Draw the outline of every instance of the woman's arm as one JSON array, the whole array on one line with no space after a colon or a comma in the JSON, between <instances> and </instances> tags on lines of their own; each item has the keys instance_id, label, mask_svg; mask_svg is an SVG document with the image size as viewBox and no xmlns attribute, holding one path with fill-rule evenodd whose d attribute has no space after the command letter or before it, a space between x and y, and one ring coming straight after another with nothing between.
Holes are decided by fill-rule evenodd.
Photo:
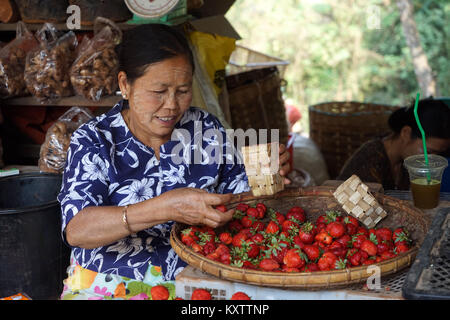
<instances>
[{"instance_id":1,"label":"woman's arm","mask_svg":"<svg viewBox=\"0 0 450 320\"><path fill-rule=\"evenodd\" d=\"M216 205L228 203L232 198L231 194L212 194L200 189L184 188L169 191L157 197L128 206L127 211L127 219L129 227L134 233L169 221L175 221L192 225L201 224L215 228L232 219L234 208L224 213L214 209ZM71 219L66 228L66 239L70 245L87 249L91 249L107 245L126 237L130 234L123 220L123 213L124 207L112 206L91 206L83 209Z\"/></svg>"}]
</instances>

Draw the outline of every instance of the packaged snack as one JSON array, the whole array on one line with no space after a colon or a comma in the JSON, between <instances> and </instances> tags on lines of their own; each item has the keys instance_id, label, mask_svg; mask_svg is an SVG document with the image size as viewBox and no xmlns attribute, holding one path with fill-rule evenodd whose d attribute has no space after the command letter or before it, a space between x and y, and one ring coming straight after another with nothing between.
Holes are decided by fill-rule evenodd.
<instances>
[{"instance_id":1,"label":"packaged snack","mask_svg":"<svg viewBox=\"0 0 450 320\"><path fill-rule=\"evenodd\" d=\"M70 31L60 36L54 25L47 23L35 34L40 44L38 49L28 53L26 61L25 72L25 80L27 87L31 94L37 98L40 102L46 102L50 100L56 100L62 97L73 95L73 91L70 81L70 68L75 58L76 50L78 43L75 33Z\"/></svg>"},{"instance_id":2,"label":"packaged snack","mask_svg":"<svg viewBox=\"0 0 450 320\"><path fill-rule=\"evenodd\" d=\"M24 72L27 53L37 48L38 43L33 34L27 30L26 25L21 21L17 23L16 32L16 38L1 48L0 53L0 94L1 98L8 98L16 96L21 96L29 94L26 85L24 78Z\"/></svg>"},{"instance_id":3,"label":"packaged snack","mask_svg":"<svg viewBox=\"0 0 450 320\"><path fill-rule=\"evenodd\" d=\"M94 37L91 39L84 37L79 48L77 57L72 66L70 76L71 83L75 91L75 93L93 101L99 101L102 96L107 95L113 95L118 88L117 77L119 60L115 51L116 45L120 43L122 36L120 29L111 21L100 17L95 20L94 29Z\"/></svg>"},{"instance_id":4,"label":"packaged snack","mask_svg":"<svg viewBox=\"0 0 450 320\"><path fill-rule=\"evenodd\" d=\"M88 108L72 107L57 120L48 130L46 134L46 138L40 149L40 157L38 163L39 168L41 172L61 173L65 166L67 150L70 144L70 139L73 132L82 124L86 122L93 117L93 115Z\"/></svg>"}]
</instances>

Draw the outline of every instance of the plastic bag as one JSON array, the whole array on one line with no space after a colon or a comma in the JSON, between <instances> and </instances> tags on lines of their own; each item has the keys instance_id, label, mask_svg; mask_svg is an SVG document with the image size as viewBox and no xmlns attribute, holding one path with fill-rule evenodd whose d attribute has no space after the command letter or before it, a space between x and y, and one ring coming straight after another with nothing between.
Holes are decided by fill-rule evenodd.
<instances>
[{"instance_id":1,"label":"plastic bag","mask_svg":"<svg viewBox=\"0 0 450 320\"><path fill-rule=\"evenodd\" d=\"M46 102L49 100L56 100L60 98L73 95L73 90L70 81L70 68L75 58L76 50L78 43L75 33L70 31L60 36L54 25L47 23L35 34L40 44L38 49L28 53L26 61L25 72L25 81L29 92L41 102Z\"/></svg>"},{"instance_id":2,"label":"plastic bag","mask_svg":"<svg viewBox=\"0 0 450 320\"><path fill-rule=\"evenodd\" d=\"M59 118L47 131L45 140L40 149L40 157L38 163L39 168L41 172L61 173L63 171L66 161L66 156L67 150L70 144L70 139L73 132L81 125L91 119L94 116L88 108L72 107Z\"/></svg>"},{"instance_id":3,"label":"plastic bag","mask_svg":"<svg viewBox=\"0 0 450 320\"><path fill-rule=\"evenodd\" d=\"M39 44L31 32L29 32L24 23L20 21L17 23L16 32L16 38L6 45L0 50L0 96L3 98L8 98L18 96L29 95L26 85L24 78L24 72L26 60L26 56L29 51L36 49Z\"/></svg>"},{"instance_id":4,"label":"plastic bag","mask_svg":"<svg viewBox=\"0 0 450 320\"><path fill-rule=\"evenodd\" d=\"M120 29L110 20L103 18L96 18L94 26L94 37L91 39L84 37L80 45L79 53L71 68L70 78L72 86L77 94L93 101L99 101L102 96L107 95L113 95L118 88L117 77L119 62L117 55L114 49L116 45L120 43L122 36Z\"/></svg>"},{"instance_id":5,"label":"plastic bag","mask_svg":"<svg viewBox=\"0 0 450 320\"><path fill-rule=\"evenodd\" d=\"M218 96L220 94L225 83L225 68L233 51L235 50L235 44L236 40L232 38L222 36L215 34L205 33L197 31L193 31L189 33L190 42L195 46L199 59L205 67L207 73L214 85L215 92Z\"/></svg>"}]
</instances>

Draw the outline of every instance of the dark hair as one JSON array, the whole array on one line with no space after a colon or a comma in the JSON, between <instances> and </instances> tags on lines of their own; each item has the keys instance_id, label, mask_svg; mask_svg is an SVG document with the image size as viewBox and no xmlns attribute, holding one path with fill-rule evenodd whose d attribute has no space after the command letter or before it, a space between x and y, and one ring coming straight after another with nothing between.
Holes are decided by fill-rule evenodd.
<instances>
[{"instance_id":1,"label":"dark hair","mask_svg":"<svg viewBox=\"0 0 450 320\"><path fill-rule=\"evenodd\" d=\"M425 132L426 136L431 137L446 139L450 138L450 106L447 105L442 101L431 98L427 98L419 101L417 111L421 126ZM410 106L401 108L392 113L388 120L388 124L390 128L395 134L399 134L401 130L404 126L410 126L412 129L411 134L411 138L421 138L421 133L417 125L414 114L414 103Z\"/></svg>"},{"instance_id":2,"label":"dark hair","mask_svg":"<svg viewBox=\"0 0 450 320\"><path fill-rule=\"evenodd\" d=\"M143 24L128 30L124 31L122 43L115 48L119 58L119 71L124 71L127 75L128 82L132 83L144 74L147 67L152 64L181 55L186 57L192 66L192 71L194 71L194 62L193 55L188 42L183 33L172 27L162 24Z\"/></svg>"}]
</instances>

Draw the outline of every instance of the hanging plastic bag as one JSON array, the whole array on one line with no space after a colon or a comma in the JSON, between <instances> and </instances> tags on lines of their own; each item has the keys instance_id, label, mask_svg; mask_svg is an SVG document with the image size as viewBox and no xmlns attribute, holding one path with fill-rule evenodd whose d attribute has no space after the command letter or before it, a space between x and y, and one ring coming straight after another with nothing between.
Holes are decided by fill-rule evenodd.
<instances>
[{"instance_id":1,"label":"hanging plastic bag","mask_svg":"<svg viewBox=\"0 0 450 320\"><path fill-rule=\"evenodd\" d=\"M73 88L77 94L93 101L99 101L102 96L107 95L113 95L118 88L117 77L119 60L115 51L116 45L120 43L122 38L122 34L120 30L112 21L100 17L95 20L94 29L94 37L91 39L84 37L81 43L79 53L71 68L71 72L70 77Z\"/></svg>"},{"instance_id":2,"label":"hanging plastic bag","mask_svg":"<svg viewBox=\"0 0 450 320\"><path fill-rule=\"evenodd\" d=\"M88 108L72 107L66 112L48 129L44 143L41 145L40 154L38 165L41 172L61 173L63 171L66 161L66 154L69 146L72 133L81 125L89 120L94 116Z\"/></svg>"},{"instance_id":3,"label":"hanging plastic bag","mask_svg":"<svg viewBox=\"0 0 450 320\"><path fill-rule=\"evenodd\" d=\"M73 95L73 90L70 81L70 68L75 58L76 50L78 43L75 33L70 31L60 36L58 31L53 24L47 23L35 34L40 44L38 49L28 53L26 61L25 72L25 81L29 92L41 102L46 102L50 100L56 100L60 98Z\"/></svg>"},{"instance_id":4,"label":"hanging plastic bag","mask_svg":"<svg viewBox=\"0 0 450 320\"><path fill-rule=\"evenodd\" d=\"M189 34L190 41L195 47L201 62L204 66L209 77L214 85L215 92L218 96L220 94L225 83L225 69L232 53L235 49L235 39L215 34L205 33L197 31L191 31Z\"/></svg>"},{"instance_id":5,"label":"hanging plastic bag","mask_svg":"<svg viewBox=\"0 0 450 320\"><path fill-rule=\"evenodd\" d=\"M27 53L37 48L38 43L32 33L28 31L25 24L21 21L17 23L16 32L16 38L0 49L0 92L1 98L9 98L11 97L29 95L24 78L24 72Z\"/></svg>"}]
</instances>

